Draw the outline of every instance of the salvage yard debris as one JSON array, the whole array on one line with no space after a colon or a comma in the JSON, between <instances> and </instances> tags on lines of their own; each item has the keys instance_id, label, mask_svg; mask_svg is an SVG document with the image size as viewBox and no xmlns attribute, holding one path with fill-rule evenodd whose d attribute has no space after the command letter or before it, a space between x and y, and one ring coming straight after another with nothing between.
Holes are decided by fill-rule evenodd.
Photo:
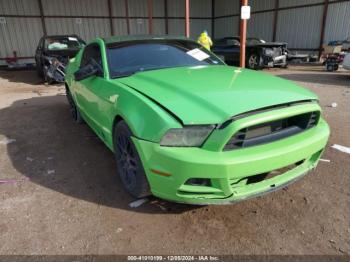
<instances>
[{"instance_id":1,"label":"salvage yard debris","mask_svg":"<svg viewBox=\"0 0 350 262\"><path fill-rule=\"evenodd\" d=\"M0 184L14 184L20 182L28 181L29 179L27 176L26 178L20 179L0 179Z\"/></svg>"},{"instance_id":2,"label":"salvage yard debris","mask_svg":"<svg viewBox=\"0 0 350 262\"><path fill-rule=\"evenodd\" d=\"M129 206L129 207L134 208L136 208L149 201L147 198L142 198L144 199L139 199L135 201L130 203Z\"/></svg>"},{"instance_id":3,"label":"salvage yard debris","mask_svg":"<svg viewBox=\"0 0 350 262\"><path fill-rule=\"evenodd\" d=\"M1 144L5 145L10 144L16 142L16 139L5 138L1 140L0 143Z\"/></svg>"},{"instance_id":4,"label":"salvage yard debris","mask_svg":"<svg viewBox=\"0 0 350 262\"><path fill-rule=\"evenodd\" d=\"M55 170L48 170L47 173L49 175L56 173L55 172Z\"/></svg>"},{"instance_id":5,"label":"salvage yard debris","mask_svg":"<svg viewBox=\"0 0 350 262\"><path fill-rule=\"evenodd\" d=\"M344 153L350 154L350 148L348 147L343 146L336 144L335 144L332 146L331 147L340 151Z\"/></svg>"}]
</instances>

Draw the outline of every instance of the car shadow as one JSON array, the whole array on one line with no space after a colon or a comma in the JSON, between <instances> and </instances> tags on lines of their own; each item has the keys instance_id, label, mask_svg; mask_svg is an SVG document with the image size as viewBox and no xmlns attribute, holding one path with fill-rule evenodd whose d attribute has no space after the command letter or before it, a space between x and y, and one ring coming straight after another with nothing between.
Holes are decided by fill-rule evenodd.
<instances>
[{"instance_id":1,"label":"car shadow","mask_svg":"<svg viewBox=\"0 0 350 262\"><path fill-rule=\"evenodd\" d=\"M7 144L7 153L14 168L34 183L69 196L101 205L138 212L151 213L181 213L198 208L197 206L184 205L161 200L154 197L149 198L148 202L137 208L130 208L128 203L136 201L124 191L116 171L113 153L95 135L86 124L75 124L71 118L69 108L64 95L58 95L32 98L16 101L9 107L0 110L0 135L10 139L15 139L15 142Z\"/></svg>"},{"instance_id":2,"label":"car shadow","mask_svg":"<svg viewBox=\"0 0 350 262\"><path fill-rule=\"evenodd\" d=\"M35 70L36 69L30 69L26 70L20 69L22 70L0 70L0 78L2 79L6 79L10 82L17 83L23 83L33 85L41 85L45 82L40 78Z\"/></svg>"}]
</instances>

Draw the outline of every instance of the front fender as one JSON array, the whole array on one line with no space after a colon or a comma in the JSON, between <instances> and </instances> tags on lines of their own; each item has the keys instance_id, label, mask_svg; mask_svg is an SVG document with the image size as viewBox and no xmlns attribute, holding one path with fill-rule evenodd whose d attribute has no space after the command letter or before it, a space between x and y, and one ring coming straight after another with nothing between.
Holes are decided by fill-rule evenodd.
<instances>
[{"instance_id":1,"label":"front fender","mask_svg":"<svg viewBox=\"0 0 350 262\"><path fill-rule=\"evenodd\" d=\"M149 98L129 87L120 83L120 90L119 95L116 95L115 100L115 105L116 111L115 111L112 131L118 119L122 118L128 125L134 136L140 139L155 142L159 142L167 130L171 128L181 128L182 126L178 119L164 108Z\"/></svg>"}]
</instances>

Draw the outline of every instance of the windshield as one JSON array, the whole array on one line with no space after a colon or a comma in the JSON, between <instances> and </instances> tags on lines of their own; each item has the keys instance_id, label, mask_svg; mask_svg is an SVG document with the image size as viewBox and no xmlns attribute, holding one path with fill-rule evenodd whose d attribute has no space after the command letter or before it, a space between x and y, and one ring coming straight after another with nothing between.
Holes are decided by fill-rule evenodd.
<instances>
[{"instance_id":1,"label":"windshield","mask_svg":"<svg viewBox=\"0 0 350 262\"><path fill-rule=\"evenodd\" d=\"M247 44L251 44L251 45L265 43L267 42L261 39L255 38L248 38L247 40Z\"/></svg>"},{"instance_id":2,"label":"windshield","mask_svg":"<svg viewBox=\"0 0 350 262\"><path fill-rule=\"evenodd\" d=\"M191 66L216 65L223 65L224 63L217 57L195 42L187 41L157 41L151 40L153 41L146 41L127 43L123 43L108 47L107 57L108 55L109 69L111 78L124 77L129 76L135 73L140 72L167 68Z\"/></svg>"},{"instance_id":3,"label":"windshield","mask_svg":"<svg viewBox=\"0 0 350 262\"><path fill-rule=\"evenodd\" d=\"M50 37L45 39L45 49L50 50L59 50L74 49L78 49L82 48L85 44L82 40L76 37L72 36L64 36L62 37L54 37L50 38Z\"/></svg>"}]
</instances>

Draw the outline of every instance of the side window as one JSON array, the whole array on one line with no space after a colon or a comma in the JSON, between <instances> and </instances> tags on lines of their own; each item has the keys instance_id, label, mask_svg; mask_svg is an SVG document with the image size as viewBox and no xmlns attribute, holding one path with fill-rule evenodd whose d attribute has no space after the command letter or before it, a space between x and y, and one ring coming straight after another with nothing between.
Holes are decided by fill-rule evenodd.
<instances>
[{"instance_id":1,"label":"side window","mask_svg":"<svg viewBox=\"0 0 350 262\"><path fill-rule=\"evenodd\" d=\"M237 39L231 38L229 39L227 39L227 45L233 46L231 45L240 45L240 43Z\"/></svg>"},{"instance_id":2,"label":"side window","mask_svg":"<svg viewBox=\"0 0 350 262\"><path fill-rule=\"evenodd\" d=\"M82 56L80 67L83 67L88 64L91 58L92 58L103 68L102 64L102 60L101 53L99 45L95 44L91 44L87 46L86 46L84 50L84 52Z\"/></svg>"}]
</instances>

